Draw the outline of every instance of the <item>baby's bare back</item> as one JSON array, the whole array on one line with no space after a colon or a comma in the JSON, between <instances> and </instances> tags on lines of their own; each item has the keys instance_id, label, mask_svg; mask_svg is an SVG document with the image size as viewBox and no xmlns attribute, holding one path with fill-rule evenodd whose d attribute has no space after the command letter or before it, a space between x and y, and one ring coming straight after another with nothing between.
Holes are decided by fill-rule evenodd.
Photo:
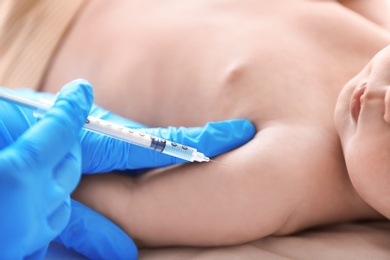
<instances>
[{"instance_id":1,"label":"baby's bare back","mask_svg":"<svg viewBox=\"0 0 390 260\"><path fill-rule=\"evenodd\" d=\"M65 40L48 72L44 90L56 91L47 86L59 86L76 77L86 77L95 87L96 102L114 112L151 126L187 126L202 125L209 121L246 117L256 125L258 133L254 139L243 147L217 158L231 167L212 164L190 165L166 170L166 173L144 175L134 184L132 179L117 175L90 176L84 180L75 194L76 198L109 216L136 239L150 245L188 244L193 245L211 245L239 243L273 233L284 234L310 226L340 221L377 216L375 212L365 205L352 189L345 168L338 139L333 124L333 110L340 88L363 67L375 53L389 43L385 31L356 14L331 1L178 1L163 2L158 1L90 2ZM131 191L123 187L126 182L131 184ZM120 201L115 206L112 201Z\"/></svg>"}]
</instances>

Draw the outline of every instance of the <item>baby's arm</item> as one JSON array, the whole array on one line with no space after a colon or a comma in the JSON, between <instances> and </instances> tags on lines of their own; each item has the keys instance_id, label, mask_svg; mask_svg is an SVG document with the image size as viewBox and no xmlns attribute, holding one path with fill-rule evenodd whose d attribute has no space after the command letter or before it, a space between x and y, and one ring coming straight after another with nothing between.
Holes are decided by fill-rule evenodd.
<instances>
[{"instance_id":1,"label":"baby's arm","mask_svg":"<svg viewBox=\"0 0 390 260\"><path fill-rule=\"evenodd\" d=\"M214 159L229 165L227 166L217 163L197 163L159 170L134 178L113 174L85 176L74 194L74 198L97 210L114 221L123 229L141 246L160 246L179 245L202 246L227 245L242 243L272 234L283 234L293 232L308 226L329 222L350 219L352 214L356 214L356 205L348 201L351 197L347 176L341 176L323 156L322 151L328 151L327 147L318 148L317 140L323 140L323 133L317 129L296 129L289 127L280 126L263 129L249 144Z\"/></svg>"},{"instance_id":2,"label":"baby's arm","mask_svg":"<svg viewBox=\"0 0 390 260\"><path fill-rule=\"evenodd\" d=\"M368 0L339 0L338 2L348 8L360 14L368 19L390 31L390 4L388 0L374 0L376 1Z\"/></svg>"}]
</instances>

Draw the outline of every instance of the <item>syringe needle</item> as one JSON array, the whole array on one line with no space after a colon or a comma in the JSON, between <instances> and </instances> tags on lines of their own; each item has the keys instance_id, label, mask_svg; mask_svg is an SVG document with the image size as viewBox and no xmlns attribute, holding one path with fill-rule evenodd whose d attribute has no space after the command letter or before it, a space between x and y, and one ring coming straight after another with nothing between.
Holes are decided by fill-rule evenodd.
<instances>
[{"instance_id":1,"label":"syringe needle","mask_svg":"<svg viewBox=\"0 0 390 260\"><path fill-rule=\"evenodd\" d=\"M227 167L229 167L231 166L225 163L222 163L222 162L210 159L209 161L212 162L217 163L223 165Z\"/></svg>"}]
</instances>

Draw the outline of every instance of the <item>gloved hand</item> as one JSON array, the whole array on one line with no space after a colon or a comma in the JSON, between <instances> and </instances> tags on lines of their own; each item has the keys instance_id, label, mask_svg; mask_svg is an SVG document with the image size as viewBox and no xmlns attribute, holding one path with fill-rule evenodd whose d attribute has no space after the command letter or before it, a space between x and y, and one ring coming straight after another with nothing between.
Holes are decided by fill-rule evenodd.
<instances>
[{"instance_id":1,"label":"gloved hand","mask_svg":"<svg viewBox=\"0 0 390 260\"><path fill-rule=\"evenodd\" d=\"M251 122L243 119L229 120L217 122L210 122L202 127L196 127L186 128L184 127L152 128L122 117L115 114L98 106L94 105L91 110L90 115L152 135L195 148L209 157L212 157L227 152L244 144L250 140L255 134L255 128ZM148 149L87 131L82 133L83 163L83 173L89 173L106 172L114 170L129 170L161 167L186 162L186 161Z\"/></svg>"},{"instance_id":2,"label":"gloved hand","mask_svg":"<svg viewBox=\"0 0 390 260\"><path fill-rule=\"evenodd\" d=\"M69 223L65 229L55 241L64 245L92 259L137 259L137 250L132 240L115 224L95 211L72 199L72 214ZM204 127L184 128L147 128L143 125L116 115L97 106L93 106L90 115L135 129L141 128L143 132L194 147L211 157L235 148L245 143L252 138L255 132L254 126L248 120L232 120L208 124ZM119 169L129 169L150 168L182 162L181 160L144 148L127 144L119 141L89 132L83 132L83 164L84 172L101 172Z\"/></svg>"},{"instance_id":3,"label":"gloved hand","mask_svg":"<svg viewBox=\"0 0 390 260\"><path fill-rule=\"evenodd\" d=\"M43 257L49 242L60 233L68 222L70 215L70 194L76 186L79 180L81 172L81 149L79 139L80 130L85 121L93 102L92 89L89 85L78 82L72 82L64 87L60 93L54 107L49 110L43 119L25 132L30 122L25 120L24 112L28 111L4 101L0 101L0 198L0 229L1 259L19 259L27 257Z\"/></svg>"},{"instance_id":4,"label":"gloved hand","mask_svg":"<svg viewBox=\"0 0 390 260\"><path fill-rule=\"evenodd\" d=\"M196 127L186 128L182 127L154 128L149 128L144 125L117 115L94 104L90 110L90 115L98 118L141 131L145 133L195 148L209 157L212 157L224 153L240 146L251 140L255 133L255 128L250 121L242 119L229 120L217 122L211 122L202 127ZM186 161L173 157L145 148L127 143L88 131L82 130L81 134L83 166L82 165L83 173L93 173L106 172L114 170L130 170L161 167L186 162ZM42 99L52 100L54 95L47 93L41 93L26 89L16 91L18 95L37 101ZM31 112L25 114L25 118L24 122L20 122L20 126L17 132L23 131L37 120Z\"/></svg>"},{"instance_id":5,"label":"gloved hand","mask_svg":"<svg viewBox=\"0 0 390 260\"><path fill-rule=\"evenodd\" d=\"M56 240L68 248L72 248L90 258L95 259L106 259L115 253L118 259L131 259L136 258L137 253L133 243L127 235L109 220L78 202L72 201L72 214L68 225ZM183 128L158 128L150 129L143 125L116 115L104 109L94 105L91 110L90 115L132 128L142 128L143 132L196 148L207 156L212 157L240 146L250 140L256 131L254 127L248 120L232 120L207 124L205 127ZM87 173L104 172L114 170L150 168L179 163L184 161L151 150L136 146L86 131L81 131L82 144L83 172ZM23 114L24 119L15 126L14 132L22 132L37 120L32 115L32 111L28 110L14 116L16 117ZM45 93L40 93L30 90L18 90L17 94L37 101L41 98L54 99L53 95ZM112 232L109 238L102 236L108 229ZM72 236L76 232L78 236Z\"/></svg>"}]
</instances>

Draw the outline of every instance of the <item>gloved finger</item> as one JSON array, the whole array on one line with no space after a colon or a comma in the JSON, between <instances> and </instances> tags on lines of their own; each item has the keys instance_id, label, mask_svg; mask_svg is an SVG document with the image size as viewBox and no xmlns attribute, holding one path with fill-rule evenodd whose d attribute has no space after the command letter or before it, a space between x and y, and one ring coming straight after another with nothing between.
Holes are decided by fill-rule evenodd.
<instances>
[{"instance_id":1,"label":"gloved finger","mask_svg":"<svg viewBox=\"0 0 390 260\"><path fill-rule=\"evenodd\" d=\"M218 122L212 122L203 127L198 127L186 128L182 127L178 128L173 127L165 128L148 128L139 130L151 135L159 137L175 142L195 148L209 157L212 157L231 150L240 146L249 141L255 135L255 127L250 121L239 119L237 120L230 120ZM90 136L94 133L86 133L85 138L93 138L96 146L94 149L95 153L90 153L91 160L87 160L88 165L83 165L83 173L104 172L115 170L123 170L161 167L184 162L184 160L169 156L152 150L127 143L103 136L99 136L97 141L96 136Z\"/></svg>"},{"instance_id":2,"label":"gloved finger","mask_svg":"<svg viewBox=\"0 0 390 260\"><path fill-rule=\"evenodd\" d=\"M59 209L59 206L65 207L69 208L69 202L65 205L61 205L64 203L64 199L69 197L71 193L76 187L80 180L81 176L81 149L79 145L74 145L71 151L69 151L55 168L53 169L50 181L47 185L52 185L51 189L46 190L50 193L45 195L47 201L47 205L51 205L48 209L49 212L54 212ZM51 222L54 223L56 222L55 218L59 216L53 216Z\"/></svg>"},{"instance_id":3,"label":"gloved finger","mask_svg":"<svg viewBox=\"0 0 390 260\"><path fill-rule=\"evenodd\" d=\"M86 174L108 172L114 170L131 170L155 167L160 167L170 165L177 163L184 162L183 160L170 156L142 147L105 136L99 135L98 136L94 133L90 132L86 132L83 136L83 150L86 143L89 144L88 152L83 152L82 172ZM92 145L93 149L90 148Z\"/></svg>"},{"instance_id":4,"label":"gloved finger","mask_svg":"<svg viewBox=\"0 0 390 260\"><path fill-rule=\"evenodd\" d=\"M150 128L141 130L148 134L156 136L192 147L196 148L207 156L212 157L231 150L240 146L246 143L251 139L252 139L256 131L255 127L250 121L242 119L237 119L233 120L229 120L217 122L208 122L205 126L188 128L183 127L177 128L173 127L165 128Z\"/></svg>"},{"instance_id":5,"label":"gloved finger","mask_svg":"<svg viewBox=\"0 0 390 260\"><path fill-rule=\"evenodd\" d=\"M77 80L69 83L63 87L53 107L49 109L45 116L36 124L28 130L19 138L15 144L15 149L23 156L30 157L25 159L34 164L42 165L43 163L47 166L55 167L59 161L69 150L79 138L79 133L81 128L84 124L93 101L92 89L88 82L81 80Z\"/></svg>"},{"instance_id":6,"label":"gloved finger","mask_svg":"<svg viewBox=\"0 0 390 260\"><path fill-rule=\"evenodd\" d=\"M148 134L188 146L195 148L200 152L204 153L208 157L213 157L229 151L242 145L252 139L256 131L254 126L250 121L241 119L240 119L217 122L209 122L203 127L195 127L189 128L181 127L177 128L173 127L163 128L150 128L139 130ZM134 156L131 157L132 162L142 161L144 165L135 165L139 168L151 168L171 165L178 163L187 162L181 159L152 151L147 151L141 147L137 147L137 152L133 147L133 152Z\"/></svg>"},{"instance_id":7,"label":"gloved finger","mask_svg":"<svg viewBox=\"0 0 390 260\"><path fill-rule=\"evenodd\" d=\"M55 167L53 170L52 180L54 185L58 186L59 189L63 190L66 194L70 194L74 190L78 183L81 176L81 166L82 162L81 153L81 147L77 142L72 148Z\"/></svg>"},{"instance_id":8,"label":"gloved finger","mask_svg":"<svg viewBox=\"0 0 390 260\"><path fill-rule=\"evenodd\" d=\"M63 244L66 248L75 250L77 252L91 259L137 259L138 252L136 247L132 240L117 226L112 222L100 214L77 201L71 199L71 208L72 208L70 220L65 228L61 233L54 241L58 243Z\"/></svg>"},{"instance_id":9,"label":"gloved finger","mask_svg":"<svg viewBox=\"0 0 390 260\"><path fill-rule=\"evenodd\" d=\"M139 147L125 144L121 141L115 140L109 137L83 130L81 131L81 140L83 151L83 162L82 173L88 173L103 172L110 171L118 167L118 161L127 156L126 150L135 148L134 153L138 153ZM132 120L117 115L108 110L96 105L93 105L90 112L90 116L98 118L133 129L147 128L147 126ZM151 153L151 151L147 149L141 148L141 153ZM143 167L143 163L138 167L136 162L133 163L135 168ZM125 165L119 168L122 169L127 169Z\"/></svg>"}]
</instances>

